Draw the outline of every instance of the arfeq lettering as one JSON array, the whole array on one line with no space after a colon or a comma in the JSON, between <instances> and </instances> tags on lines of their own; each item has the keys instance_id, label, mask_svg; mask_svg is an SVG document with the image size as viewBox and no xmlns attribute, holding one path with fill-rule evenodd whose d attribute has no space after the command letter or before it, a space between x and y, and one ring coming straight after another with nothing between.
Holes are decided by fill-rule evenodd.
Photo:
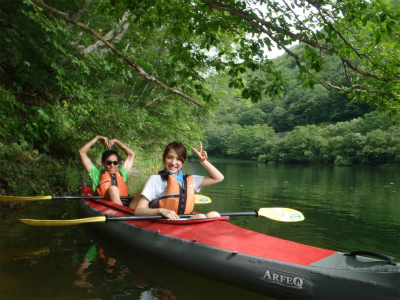
<instances>
[{"instance_id":1,"label":"arfeq lettering","mask_svg":"<svg viewBox=\"0 0 400 300\"><path fill-rule=\"evenodd\" d=\"M284 286L302 290L309 289L312 285L311 281L309 281L309 279L298 276L284 272L279 271L270 269L266 269L262 268L263 272L264 273L259 273L262 280Z\"/></svg>"}]
</instances>

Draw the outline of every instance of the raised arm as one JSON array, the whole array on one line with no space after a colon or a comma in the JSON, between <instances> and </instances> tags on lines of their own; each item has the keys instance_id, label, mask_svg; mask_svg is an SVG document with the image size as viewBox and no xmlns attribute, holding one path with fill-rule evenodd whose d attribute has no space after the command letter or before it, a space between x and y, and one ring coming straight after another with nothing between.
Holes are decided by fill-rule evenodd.
<instances>
[{"instance_id":1,"label":"raised arm","mask_svg":"<svg viewBox=\"0 0 400 300\"><path fill-rule=\"evenodd\" d=\"M221 182L224 178L223 174L207 160L208 158L207 153L202 148L202 144L200 141L200 150L198 151L193 147L192 146L192 150L198 155L200 164L209 172L210 176L205 177L203 181L200 185L199 188L206 186L212 185Z\"/></svg>"},{"instance_id":2,"label":"raised arm","mask_svg":"<svg viewBox=\"0 0 400 300\"><path fill-rule=\"evenodd\" d=\"M87 155L87 153L91 148L97 141L101 141L107 148L109 148L108 144L108 140L106 137L102 136L96 136L96 137L87 143L81 148L78 151L80 157L85 169L88 171L89 173L92 165L92 163L90 159Z\"/></svg>"},{"instance_id":3,"label":"raised arm","mask_svg":"<svg viewBox=\"0 0 400 300\"><path fill-rule=\"evenodd\" d=\"M116 139L111 139L108 144L110 149L111 149L114 144L115 144L124 151L124 152L127 156L127 157L124 162L124 166L127 172L129 172L131 169L133 165L135 157L135 153L128 147L118 140Z\"/></svg>"}]
</instances>

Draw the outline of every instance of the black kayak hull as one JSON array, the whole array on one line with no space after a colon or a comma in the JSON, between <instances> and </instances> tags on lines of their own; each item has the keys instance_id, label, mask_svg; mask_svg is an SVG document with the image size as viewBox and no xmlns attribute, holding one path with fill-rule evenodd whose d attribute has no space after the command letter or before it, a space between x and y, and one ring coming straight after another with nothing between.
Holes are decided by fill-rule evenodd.
<instances>
[{"instance_id":1,"label":"black kayak hull","mask_svg":"<svg viewBox=\"0 0 400 300\"><path fill-rule=\"evenodd\" d=\"M160 231L149 230L145 222L141 221L115 222L88 224L91 229L114 242L136 251L140 251L175 266L230 284L279 298L320 299L400 299L400 267L398 263L391 264L386 261L362 256L348 256L340 252L335 252L321 259L306 265L297 264L243 253L211 246L201 241L196 241L196 230L192 228L194 238L191 240L174 236L175 229L169 229L160 222ZM80 201L78 213L83 217L101 216L111 211L105 206L94 204L90 201ZM300 244L290 242L290 246L295 247ZM112 212L116 211L120 214L124 214L115 207ZM236 231L238 227L232 227L232 232Z\"/></svg>"}]
</instances>

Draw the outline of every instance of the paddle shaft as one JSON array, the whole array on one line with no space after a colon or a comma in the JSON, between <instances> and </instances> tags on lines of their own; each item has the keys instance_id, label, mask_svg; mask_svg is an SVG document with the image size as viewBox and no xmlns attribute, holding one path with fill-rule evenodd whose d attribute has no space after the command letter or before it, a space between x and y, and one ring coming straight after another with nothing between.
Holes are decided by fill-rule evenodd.
<instances>
[{"instance_id":1,"label":"paddle shaft","mask_svg":"<svg viewBox=\"0 0 400 300\"><path fill-rule=\"evenodd\" d=\"M102 196L49 196L34 196L30 197L26 196L6 196L0 195L0 201L3 202L29 202L45 200L50 200L71 199L104 199L104 197ZM122 196L121 199L132 199L136 196Z\"/></svg>"},{"instance_id":2,"label":"paddle shaft","mask_svg":"<svg viewBox=\"0 0 400 300\"><path fill-rule=\"evenodd\" d=\"M0 201L3 202L28 202L46 200L75 199L104 199L104 197L102 196L35 196L31 197L21 196L22 197L16 196L4 196L0 195ZM197 194L195 194L195 203L198 204L208 204L212 202L210 198L206 196ZM122 196L119 198L124 199L134 199L137 195L135 196Z\"/></svg>"},{"instance_id":3,"label":"paddle shaft","mask_svg":"<svg viewBox=\"0 0 400 300\"><path fill-rule=\"evenodd\" d=\"M224 213L220 213L221 216L253 216L257 217L259 216L258 211L254 211L252 212L236 212Z\"/></svg>"},{"instance_id":4,"label":"paddle shaft","mask_svg":"<svg viewBox=\"0 0 400 300\"><path fill-rule=\"evenodd\" d=\"M106 216L106 222L111 221L125 221L144 220L165 219L162 215L145 215L141 216L126 216L122 217L120 216L116 217ZM228 216L258 216L258 212L235 212L229 213L220 213L221 217ZM183 215L177 215L181 218L188 218L194 216L196 216L196 214L185 214Z\"/></svg>"},{"instance_id":5,"label":"paddle shaft","mask_svg":"<svg viewBox=\"0 0 400 300\"><path fill-rule=\"evenodd\" d=\"M102 196L52 196L52 199L104 199L104 197ZM119 198L124 199L132 199L136 196L122 196Z\"/></svg>"},{"instance_id":6,"label":"paddle shaft","mask_svg":"<svg viewBox=\"0 0 400 300\"><path fill-rule=\"evenodd\" d=\"M106 215L104 216L92 217L80 219L68 220L45 220L23 219L19 219L23 222L29 225L38 226L64 226L81 224L88 223L96 223L98 222L105 223L109 221L123 221L146 220L162 219L165 218L161 215L154 215L132 216L118 216L114 217ZM304 220L304 217L301 212L288 208L282 208L277 207L273 208L261 208L257 211L247 212L219 213L222 217L231 216L262 216L273 220L285 222L296 222ZM185 215L179 215L180 218L186 218L197 215L195 214L189 214Z\"/></svg>"}]
</instances>

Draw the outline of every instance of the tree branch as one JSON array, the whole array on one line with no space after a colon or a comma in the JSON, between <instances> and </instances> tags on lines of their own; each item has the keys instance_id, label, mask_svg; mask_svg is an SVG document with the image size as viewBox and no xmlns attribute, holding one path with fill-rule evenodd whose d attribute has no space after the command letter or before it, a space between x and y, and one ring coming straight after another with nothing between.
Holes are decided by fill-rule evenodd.
<instances>
[{"instance_id":1,"label":"tree branch","mask_svg":"<svg viewBox=\"0 0 400 300\"><path fill-rule=\"evenodd\" d=\"M160 102L164 101L165 97L157 97L155 98L150 102L145 105L147 107L145 108L149 108L153 105Z\"/></svg>"},{"instance_id":2,"label":"tree branch","mask_svg":"<svg viewBox=\"0 0 400 300\"><path fill-rule=\"evenodd\" d=\"M325 13L330 17L333 19L329 14L324 11L324 13L322 11L320 6L313 1L309 0L306 0L309 4L316 8L320 16L326 25L330 28L342 39L345 44L349 47L360 57L360 55L356 49L350 44L342 34L342 33L335 28L332 24L331 22L330 22L326 19L324 14Z\"/></svg>"},{"instance_id":3,"label":"tree branch","mask_svg":"<svg viewBox=\"0 0 400 300\"><path fill-rule=\"evenodd\" d=\"M74 13L71 17L73 20L78 21L83 13L87 8L93 0L85 0L81 7ZM69 23L67 27L68 30L72 29L73 25L74 24Z\"/></svg>"},{"instance_id":4,"label":"tree branch","mask_svg":"<svg viewBox=\"0 0 400 300\"><path fill-rule=\"evenodd\" d=\"M114 42L119 42L126 33L127 29L129 28L130 24L127 19L131 16L130 12L125 12L122 18L118 24L113 28L109 31L107 33L104 37L104 39L109 41L113 39L114 39ZM95 51L99 48L107 46L100 40L95 43L81 50L81 53L91 53ZM122 26L122 31L114 38L115 33L117 28L121 28ZM104 56L108 53L110 49L105 50L101 51L101 54Z\"/></svg>"},{"instance_id":5,"label":"tree branch","mask_svg":"<svg viewBox=\"0 0 400 300\"><path fill-rule=\"evenodd\" d=\"M302 25L305 30L307 31L314 37L315 41L317 41L317 37L316 37L314 32L308 28L307 27L302 20L301 21L298 15L297 15L285 0L282 0L282 1L285 5L290 12L291 10L292 15L294 16L298 23Z\"/></svg>"},{"instance_id":6,"label":"tree branch","mask_svg":"<svg viewBox=\"0 0 400 300\"><path fill-rule=\"evenodd\" d=\"M361 69L354 64L353 63L351 60L344 56L340 56L340 57L342 60L344 62L354 71L361 75L368 77L374 78L380 81L387 82L388 82L388 80L382 77L377 76L369 72L366 72Z\"/></svg>"},{"instance_id":7,"label":"tree branch","mask_svg":"<svg viewBox=\"0 0 400 300\"><path fill-rule=\"evenodd\" d=\"M295 40L311 45L312 47L319 48L323 50L328 50L331 48L327 45L323 45L311 40L307 39L300 35L291 32L282 28L278 27L271 23L257 17L256 16L252 16L248 13L227 5L217 2L213 0L199 0L208 6L215 9L229 12L240 17L244 19L264 33L268 32L266 28L280 34L290 37ZM272 34L271 32L268 33Z\"/></svg>"},{"instance_id":8,"label":"tree branch","mask_svg":"<svg viewBox=\"0 0 400 300\"><path fill-rule=\"evenodd\" d=\"M245 20L261 32L265 34L287 53L294 58L298 67L302 68L311 76L315 76L311 70L305 66L303 64L299 56L287 48L274 34L281 34L292 39L309 45L314 48L324 51L330 50L332 47L328 44L322 44L317 41L311 40L301 35L293 33L285 29L259 18L256 14L252 14L232 6L227 5L213 0L199 0L211 8L231 13ZM359 54L357 50L324 16L327 16L333 19L329 12L323 9L319 4L312 0L304 0L317 9L319 15L324 23L332 29L348 47L362 59L362 55L379 70L382 72L388 73L372 62L368 56L364 54ZM392 77L390 80L376 74L372 71L366 71L358 67L355 63L345 56L339 54L343 64L347 66L359 75L376 79L382 82L388 83L391 80L397 81ZM335 89L347 93L354 93L359 91L353 88L346 88L335 86L328 82L323 82L318 79L316 80L327 89ZM381 90L371 90L369 92L394 96L392 94ZM300 24L303 25L301 21L297 19ZM312 36L315 37L315 36L312 32Z\"/></svg>"},{"instance_id":9,"label":"tree branch","mask_svg":"<svg viewBox=\"0 0 400 300\"><path fill-rule=\"evenodd\" d=\"M180 96L192 102L198 106L204 109L204 106L191 97L177 90L166 85L155 77L148 74L139 66L119 51L110 43L98 33L94 30L84 24L77 22L72 19L65 13L57 10L38 0L32 0L33 3L47 11L53 15L57 17L61 18L70 23L83 29L96 37L101 41L108 47L120 58L126 62L129 66L137 71L140 75L153 82L159 85L170 92Z\"/></svg>"}]
</instances>

